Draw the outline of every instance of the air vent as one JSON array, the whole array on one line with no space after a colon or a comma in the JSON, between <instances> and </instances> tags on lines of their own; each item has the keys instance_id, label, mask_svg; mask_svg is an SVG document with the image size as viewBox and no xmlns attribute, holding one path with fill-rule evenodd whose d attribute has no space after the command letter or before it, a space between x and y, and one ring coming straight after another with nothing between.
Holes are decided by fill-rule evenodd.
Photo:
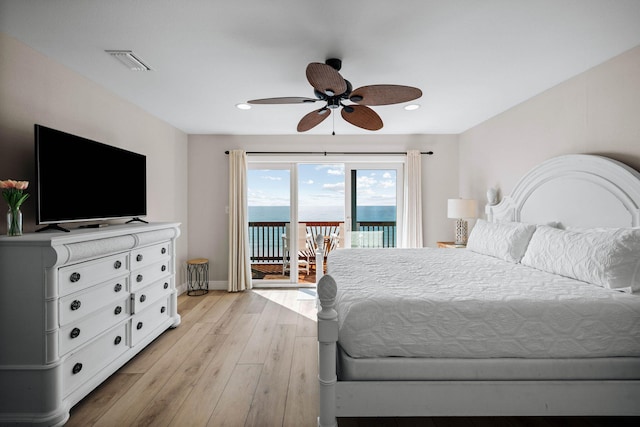
<instances>
[{"instance_id":1,"label":"air vent","mask_svg":"<svg viewBox=\"0 0 640 427\"><path fill-rule=\"evenodd\" d=\"M148 66L131 51L129 50L106 50L106 52L117 59L129 69L133 71L149 71L152 69Z\"/></svg>"}]
</instances>

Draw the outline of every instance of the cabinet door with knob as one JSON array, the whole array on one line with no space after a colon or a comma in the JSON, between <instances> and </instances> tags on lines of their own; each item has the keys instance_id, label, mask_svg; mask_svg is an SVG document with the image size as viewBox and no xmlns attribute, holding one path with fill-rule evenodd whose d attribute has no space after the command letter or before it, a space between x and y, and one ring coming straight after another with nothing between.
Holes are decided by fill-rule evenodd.
<instances>
[{"instance_id":1,"label":"cabinet door with knob","mask_svg":"<svg viewBox=\"0 0 640 427\"><path fill-rule=\"evenodd\" d=\"M162 324L162 321L169 318L169 301L166 297L152 304L144 310L132 316L131 323L131 345L134 346L136 345L150 334L154 332L158 324Z\"/></svg>"},{"instance_id":2,"label":"cabinet door with knob","mask_svg":"<svg viewBox=\"0 0 640 427\"><path fill-rule=\"evenodd\" d=\"M59 349L61 356L98 336L101 333L124 320L129 316L129 299L126 295L125 297L111 302L96 310L83 318L70 322L65 325L61 325L59 337Z\"/></svg>"},{"instance_id":3,"label":"cabinet door with knob","mask_svg":"<svg viewBox=\"0 0 640 427\"><path fill-rule=\"evenodd\" d=\"M172 279L169 275L131 294L131 304L132 314L139 313L159 299L171 293L172 285Z\"/></svg>"},{"instance_id":4,"label":"cabinet door with knob","mask_svg":"<svg viewBox=\"0 0 640 427\"><path fill-rule=\"evenodd\" d=\"M96 310L112 302L123 298L127 299L129 295L128 288L129 275L125 275L91 287L85 290L68 295L59 299L59 307L60 325L63 326L71 322L76 321L90 314Z\"/></svg>"},{"instance_id":5,"label":"cabinet door with knob","mask_svg":"<svg viewBox=\"0 0 640 427\"><path fill-rule=\"evenodd\" d=\"M160 260L166 259L169 257L170 249L170 243L167 242L162 243L142 248L132 251L131 262L131 269L134 270L148 265Z\"/></svg>"},{"instance_id":6,"label":"cabinet door with knob","mask_svg":"<svg viewBox=\"0 0 640 427\"><path fill-rule=\"evenodd\" d=\"M89 345L70 355L65 360L63 364L62 374L63 380L63 388L65 397L76 390L78 386L82 384L120 355L125 353L129 347L126 341L128 322L125 322L116 327L99 337Z\"/></svg>"},{"instance_id":7,"label":"cabinet door with knob","mask_svg":"<svg viewBox=\"0 0 640 427\"><path fill-rule=\"evenodd\" d=\"M132 260L141 257L141 262L133 261L130 281L131 285L131 291L134 292L143 288L154 282L172 274L173 270L172 260L168 253L168 249L166 244L160 244L142 251L136 255L132 255ZM148 255L150 252L154 256Z\"/></svg>"},{"instance_id":8,"label":"cabinet door with knob","mask_svg":"<svg viewBox=\"0 0 640 427\"><path fill-rule=\"evenodd\" d=\"M129 253L121 253L119 254L63 267L58 270L58 279L60 286L60 294L63 295L78 291L102 282L108 279L119 276L123 274L127 274L129 270L128 265Z\"/></svg>"}]
</instances>

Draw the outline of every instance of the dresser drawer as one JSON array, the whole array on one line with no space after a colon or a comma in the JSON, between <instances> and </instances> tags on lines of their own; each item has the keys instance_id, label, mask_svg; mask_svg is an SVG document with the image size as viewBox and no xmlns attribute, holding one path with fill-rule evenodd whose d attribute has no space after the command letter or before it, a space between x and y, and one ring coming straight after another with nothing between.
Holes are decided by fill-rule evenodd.
<instances>
[{"instance_id":1,"label":"dresser drawer","mask_svg":"<svg viewBox=\"0 0 640 427\"><path fill-rule=\"evenodd\" d=\"M119 276L125 274L129 271L128 264L128 253L122 253L111 256L67 266L60 268L58 274L59 291L61 296L84 289L91 286Z\"/></svg>"},{"instance_id":2,"label":"dresser drawer","mask_svg":"<svg viewBox=\"0 0 640 427\"><path fill-rule=\"evenodd\" d=\"M169 276L171 275L171 267L170 258L166 259L139 270L134 271L131 275L130 286L131 292L136 292L139 290L144 288L154 282Z\"/></svg>"},{"instance_id":3,"label":"dresser drawer","mask_svg":"<svg viewBox=\"0 0 640 427\"><path fill-rule=\"evenodd\" d=\"M63 391L65 397L76 389L80 385L89 380L98 372L119 356L123 354L128 350L127 335L128 321L123 323L108 331L86 346L74 353L69 355L63 363L62 378Z\"/></svg>"},{"instance_id":4,"label":"dresser drawer","mask_svg":"<svg viewBox=\"0 0 640 427\"><path fill-rule=\"evenodd\" d=\"M111 303L98 310L93 312L91 316L83 318L60 329L59 342L59 351L61 355L65 354L75 349L129 316L129 299L127 294L122 298Z\"/></svg>"},{"instance_id":5,"label":"dresser drawer","mask_svg":"<svg viewBox=\"0 0 640 427\"><path fill-rule=\"evenodd\" d=\"M152 304L144 310L133 316L132 317L131 330L131 346L135 346L143 339L150 334L160 325L169 318L169 297L167 296Z\"/></svg>"},{"instance_id":6,"label":"dresser drawer","mask_svg":"<svg viewBox=\"0 0 640 427\"><path fill-rule=\"evenodd\" d=\"M69 295L59 300L59 322L60 326L64 326L69 323L74 322L100 308L117 300L127 296L128 292L128 276L123 276L91 287L84 291Z\"/></svg>"},{"instance_id":7,"label":"dresser drawer","mask_svg":"<svg viewBox=\"0 0 640 427\"><path fill-rule=\"evenodd\" d=\"M170 257L170 242L165 242L163 243L139 249L132 251L131 258L131 269L134 270L145 267L158 261Z\"/></svg>"},{"instance_id":8,"label":"dresser drawer","mask_svg":"<svg viewBox=\"0 0 640 427\"><path fill-rule=\"evenodd\" d=\"M159 299L166 296L172 292L172 277L167 277L131 294L131 298L132 302L131 309L132 314L140 312L152 304Z\"/></svg>"}]
</instances>

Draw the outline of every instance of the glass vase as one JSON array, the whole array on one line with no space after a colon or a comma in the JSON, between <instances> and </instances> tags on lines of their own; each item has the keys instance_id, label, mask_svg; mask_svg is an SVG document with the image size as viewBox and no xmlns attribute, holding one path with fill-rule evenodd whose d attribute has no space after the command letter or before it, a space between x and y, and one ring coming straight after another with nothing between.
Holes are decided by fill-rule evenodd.
<instances>
[{"instance_id":1,"label":"glass vase","mask_svg":"<svg viewBox=\"0 0 640 427\"><path fill-rule=\"evenodd\" d=\"M21 210L18 208L14 209L10 208L7 214L7 236L22 236L22 229L23 223Z\"/></svg>"}]
</instances>

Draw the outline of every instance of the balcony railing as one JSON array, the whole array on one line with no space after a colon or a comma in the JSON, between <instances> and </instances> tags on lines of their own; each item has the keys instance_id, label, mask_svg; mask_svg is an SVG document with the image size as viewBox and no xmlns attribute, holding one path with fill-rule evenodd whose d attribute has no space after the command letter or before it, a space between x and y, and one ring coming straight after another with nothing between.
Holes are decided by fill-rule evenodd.
<instances>
[{"instance_id":1,"label":"balcony railing","mask_svg":"<svg viewBox=\"0 0 640 427\"><path fill-rule=\"evenodd\" d=\"M281 263L284 255L284 248L282 236L286 233L286 226L290 223L288 222L249 222L249 236L251 251L251 263Z\"/></svg>"},{"instance_id":2,"label":"balcony railing","mask_svg":"<svg viewBox=\"0 0 640 427\"><path fill-rule=\"evenodd\" d=\"M396 222L359 222L356 227L357 229L351 232L351 247L367 247L371 248L378 247L388 248L392 247L396 247Z\"/></svg>"},{"instance_id":3,"label":"balcony railing","mask_svg":"<svg viewBox=\"0 0 640 427\"><path fill-rule=\"evenodd\" d=\"M396 247L396 222L361 222L357 224L357 229L344 235L344 222L299 222L298 233L312 234L313 238L317 235L322 234L328 238L333 234L337 234L339 238L338 247L344 247L345 238L349 239L350 247ZM251 251L251 263L281 264L284 257L284 242L282 238L290 222L249 222L249 235Z\"/></svg>"}]
</instances>

